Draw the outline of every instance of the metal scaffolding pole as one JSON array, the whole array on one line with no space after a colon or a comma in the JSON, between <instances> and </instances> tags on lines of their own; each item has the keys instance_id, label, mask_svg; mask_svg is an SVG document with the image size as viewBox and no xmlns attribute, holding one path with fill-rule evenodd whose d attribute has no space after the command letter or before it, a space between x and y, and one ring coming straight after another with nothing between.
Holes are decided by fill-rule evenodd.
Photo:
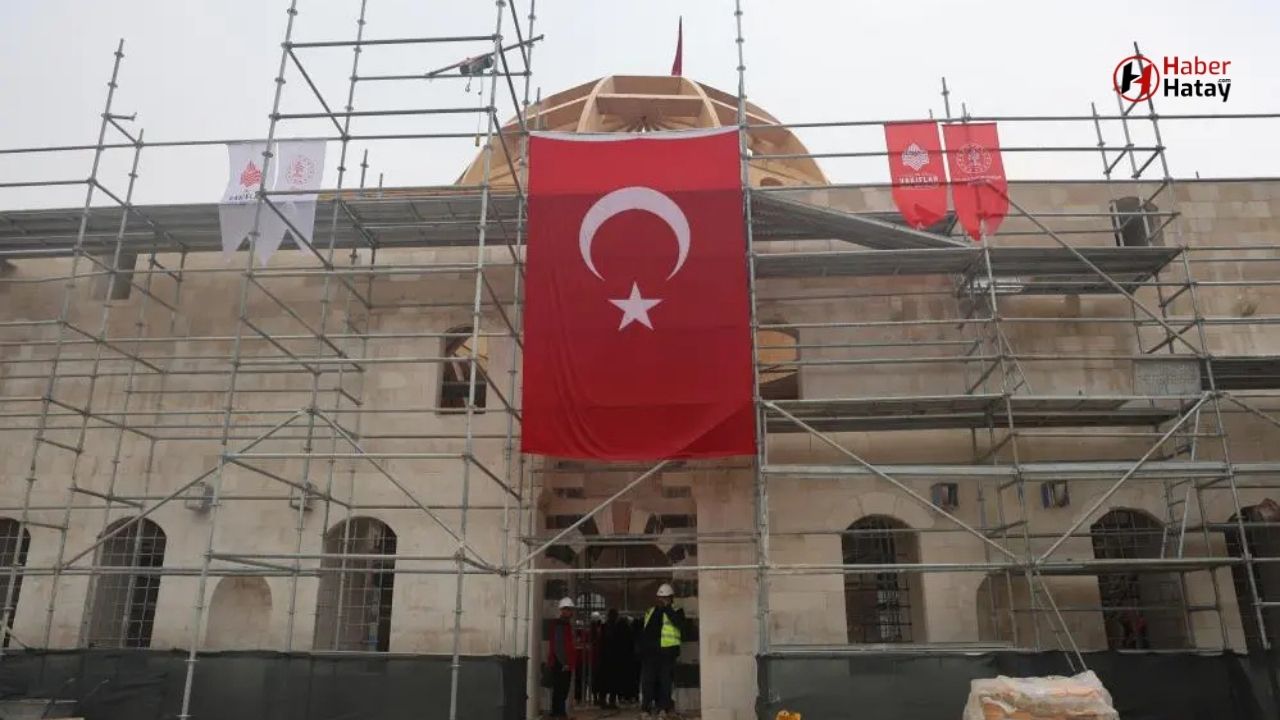
<instances>
[{"instance_id":1,"label":"metal scaffolding pole","mask_svg":"<svg viewBox=\"0 0 1280 720\"><path fill-rule=\"evenodd\" d=\"M350 142L349 138L363 37L366 20L367 0L361 0L356 26L356 37L352 52L352 61L344 114L340 123L331 115L342 137L337 172L335 202L330 219L329 242L326 250L325 267L334 267L339 209L343 193ZM312 375L309 401L307 407L314 411L307 413L306 435L302 446L303 456L300 477L304 489L311 486L310 473L316 426L316 409L321 389L321 375L317 373ZM320 356L328 346L341 358L346 354L327 337L330 310L333 273L325 273L322 282L319 322L315 332L314 355ZM305 489L298 492L299 499L296 515L296 537L295 552L302 553L308 497ZM286 635L286 648L291 650L294 639L298 581L296 576L291 580ZM337 435L329 428L331 456L327 460L330 489L333 469L337 461L332 455L336 449ZM320 94L306 72L303 64L290 49L288 54L319 99ZM346 364L340 364L337 369L336 388L342 388ZM334 406L339 409L343 398L341 392L335 389ZM328 527L320 527L321 545ZM363 369L358 365L353 367L353 372L363 375ZM321 97L320 103L332 112Z\"/></svg>"},{"instance_id":2,"label":"metal scaffolding pole","mask_svg":"<svg viewBox=\"0 0 1280 720\"><path fill-rule=\"evenodd\" d=\"M479 212L470 346L467 397L465 408L466 437L464 441L464 458L461 473L460 503L462 507L457 548L455 598L449 700L449 720L458 720L458 691L461 668L461 640L464 600L465 552L468 529L471 467L475 462L475 441L473 435L477 394L478 362L480 354L478 334L482 323L482 311L488 218L490 198L490 178L493 150L492 141L495 133L501 134L502 130L495 108L497 93L497 74L491 76L488 91L486 127L482 147L483 181ZM495 0L496 16L493 38L493 58L502 54L502 29L506 0Z\"/></svg>"},{"instance_id":3,"label":"metal scaffolding pole","mask_svg":"<svg viewBox=\"0 0 1280 720\"><path fill-rule=\"evenodd\" d=\"M82 449L47 439L49 410L56 392L65 331L68 327L78 271L95 191L99 186L96 180L103 155L102 147L112 118L113 102L122 61L124 43L122 38L117 46L92 161L86 187L85 199L81 210L76 242L72 250L69 277L64 285L58 319L53 357L49 361L49 369L40 403L40 416L34 433L17 535L20 544L27 531L26 527L31 521L28 510L35 483L40 475L39 468L42 444L74 453L67 504L72 505L76 486L76 474ZM51 581L43 635L44 646L48 647L51 636L58 579L56 573ZM12 602L11 594L16 583L16 563L19 552L15 551L5 605L6 614ZM65 523L59 531L59 556L65 546L69 529ZM10 630L7 616L0 631L6 637Z\"/></svg>"},{"instance_id":4,"label":"metal scaffolding pole","mask_svg":"<svg viewBox=\"0 0 1280 720\"><path fill-rule=\"evenodd\" d=\"M529 131L547 119L541 101L531 106L534 5L523 28L512 0L497 0L494 33L448 38L365 39L366 0L361 0L354 40L293 42L297 4L290 3L249 254L241 268L217 267L187 254L211 249L183 216L132 204L141 150L202 147L230 141L148 142L111 110L123 53L117 52L97 145L0 150L0 154L92 151L89 180L0 183L2 187L87 186L77 223L40 227L14 213L0 212L0 231L18 239L0 255L43 270L46 277L0 276L6 290L62 288L58 319L0 321L5 391L0 429L33 437L27 479L6 511L19 513L19 543L30 527L58 532L57 560L28 565L18 550L4 560L0 644L11 635L22 577L49 577L42 641L50 646L59 594L85 577L89 588L79 645L87 644L97 583L133 584L183 576L196 582L180 718L191 718L194 679L211 602L209 578L273 578L288 590L284 647L306 646L307 588L320 581L313 624L318 629L334 606L336 625L365 622L364 576L453 579L449 716L460 717L465 617L478 575L500 586L496 645L502 654L533 656L542 578L648 577L659 571L753 573L759 656L796 648L771 620L770 583L787 576L979 573L1006 583L983 588L997 636L1007 621L1012 647L1043 649L1042 620L1073 667L1085 667L1081 646L1064 618L1100 611L1168 609L1151 603L1059 605L1066 581L1048 578L1160 572L1178 576L1182 626L1193 638L1192 612L1216 612L1223 648L1232 643L1219 572L1239 572L1240 600L1261 630L1276 603L1254 575L1277 560L1250 544L1249 500L1280 486L1280 464L1236 461L1245 422L1277 427L1276 387L1238 391L1268 372L1222 369L1222 335L1279 324L1280 316L1214 309L1213 293L1280 283L1250 276L1278 261L1276 245L1190 245L1184 231L1159 122L1210 118L1277 119L1276 114L1164 116L1121 105L1117 115L964 117L1022 123L1069 121L1093 124L1098 144L1003 148L1006 153L1099 153L1110 202L1105 213L1062 207L1045 212L1019 194L1009 232L984 240L962 267L929 260L949 282L859 287L865 267L842 278L815 257L813 275L773 278L766 269L778 241L767 202L810 186L752 189L754 162L885 157L885 152L753 153L757 134L784 129L869 127L885 121L762 124L747 100L743 2L734 2L738 83L736 96L757 427L750 526L567 539L611 504L669 466L600 470L636 474L608 487L624 487L561 531L542 533L536 504L558 467L540 467L519 452L519 398ZM265 189L279 121L322 120L341 144L336 186L321 193L329 214L328 243L300 248L298 266L255 268L254 246L268 219L298 231L282 209L290 194ZM463 40L492 44L493 72L484 72L477 106L355 109L359 80L429 82L452 74L360 76L361 52ZM1162 358L1198 362L1205 386L1192 395L1080 392L1080 403L1104 400L1153 411L1128 427L1106 416L1093 427L1027 419L1027 401L1070 401L1075 387L1036 394L1025 373L1096 361L1122 368ZM918 386L903 396L766 400L761 385L778 349L758 337L765 330L804 331L785 366L797 373L963 373L962 401L984 402L972 415L930 410ZM443 139L482 141L479 184L404 190L405 209L393 209L397 191L354 189L346 168L356 141ZM782 498L770 474L857 490L863 480L884 481L950 525L924 528L834 530L809 517L771 533ZM1091 537L1089 521L1136 483L1164 491L1160 558L1061 560L1065 542ZM780 562L782 539L897 536L942 539L973 554L956 563L919 555L908 562ZM751 548L755 558L662 567L550 567L539 561L555 545L590 548L663 541ZM211 494L204 557L147 565L142 523L207 482ZM971 455L946 464L897 465L848 441L851 433L875 434L913 420L922 429L969 435ZM241 500L272 508L294 502L291 533L280 545L244 553L218 520L222 506ZM442 400L380 401L382 369L465 369L466 401L451 408ZM403 512L444 529L446 548L369 550L357 527L372 510ZM1096 242L1137 222L1174 237L1169 258L1132 275L1096 258ZM1060 263L1049 295L1111 298L1069 317L1044 314L1001 285L1051 266ZM192 324L203 298L190 301L191 278L213 285L233 276L241 278L234 332ZM1041 349L1026 337L1068 323L1126 335L1111 351ZM300 50L352 50L345 105L328 102ZM473 113L484 118L484 132L355 134L354 121L387 117L424 124ZM1085 511L1061 523L1038 514L1027 492L1041 479L1082 489ZM218 441L216 466L158 488L161 455ZM470 313L467 331L380 331L382 313ZM978 483L975 515L932 501L913 484L926 479ZM941 315L863 316L848 308L898 298L946 305ZM100 159L116 148L134 153L129 188L120 194L100 182ZM1026 273L1001 270L1002 254L1026 237L1060 254L1039 258ZM324 111L283 112L282 87L291 66ZM34 486L71 452L65 503L54 505ZM498 558L475 546L480 511L502 513ZM820 444L809 459L777 451L786 421ZM1130 186L1140 202L1168 193L1164 209L1119 210L1114 182ZM505 382L487 366L480 345L491 339L510 345ZM137 291L134 330L120 330L114 291ZM793 303L808 322L760 322L767 303ZM107 302L84 310L79 291L91 283L106 285ZM317 630L312 649L352 652L342 629L328 642ZM425 278L466 286L416 295L403 289ZM476 497L474 471L499 485L501 502ZM270 491L233 485L242 475L227 464L250 470ZM455 337L471 343L466 358L434 347ZM1240 537L1240 557L1220 557L1223 533ZM1107 146L1103 121L1122 126L1124 146ZM1202 439L1217 439L1222 461L1201 460ZM1227 503L1210 504L1213 491L1229 492L1233 518L1214 517ZM917 405L881 415L865 408L902 399ZM86 548L67 545L97 521L102 529ZM516 113L504 127L496 107L508 91ZM103 469L80 462L104 437ZM459 497L437 504L437 473ZM430 203L456 203L466 211L430 216ZM1152 123L1154 143L1130 134L1141 120ZM865 404L820 415L826 400ZM1189 581L1214 600L1189 603ZM118 543L127 559L114 565L103 555ZM127 636L130 608L111 608ZM1086 445L1113 442L1127 460ZM384 484L408 498L369 497ZM505 12L518 42L503 46ZM916 251L915 258L943 258L949 249ZM1073 443L1069 461L1045 455ZM320 596L335 587L334 605L322 607ZM129 142L107 142L108 124ZM821 464L828 448L845 464ZM128 264L149 252L146 270ZM419 239L387 242L405 231ZM344 268L335 252L351 250ZM511 77L524 76L522 97Z\"/></svg>"},{"instance_id":5,"label":"metal scaffolding pole","mask_svg":"<svg viewBox=\"0 0 1280 720\"><path fill-rule=\"evenodd\" d=\"M513 318L510 324L513 351L508 373L507 397L515 401L519 380L519 367L522 357L523 273L520 261L525 245L525 220L527 212L527 194L521 192L517 210L513 258L512 288ZM514 509L517 523L524 523L525 505L531 502L524 484L526 465L525 456L515 444L517 416L512 412L506 414L506 436L504 440L504 476L516 489L516 503ZM528 188L529 113L534 45L520 46L524 82L519 107L521 132L515 178L520 187ZM518 639L521 575L502 576L503 585L502 602L500 611L501 647L507 647L506 623L510 614L510 655L519 654ZM510 496L503 494L502 532L503 540L499 563L504 570L509 566L511 545L519 538L512 538ZM532 38L536 17L536 0L530 0L526 31ZM512 15L512 25L519 42L522 37L514 1L508 6ZM530 531L519 527L518 535ZM514 473L516 483L510 482Z\"/></svg>"},{"instance_id":6,"label":"metal scaffolding pole","mask_svg":"<svg viewBox=\"0 0 1280 720\"><path fill-rule=\"evenodd\" d=\"M283 45L275 81L275 89L258 189L259 201L256 205L245 266L240 285L236 328L232 350L233 364L228 378L220 446L222 451L211 481L211 506L203 560L192 615L185 676L179 720L190 719L191 696L206 602L206 591L214 550L220 505L220 495L227 466L231 460L229 438L233 421L240 358L255 256L262 226L263 203L272 161L272 143L275 139L289 53L297 12L297 0L290 0Z\"/></svg>"},{"instance_id":7,"label":"metal scaffolding pole","mask_svg":"<svg viewBox=\"0 0 1280 720\"><path fill-rule=\"evenodd\" d=\"M742 0L735 0L734 9L736 35L738 91L736 108L739 142L747 262L752 356L753 397L756 421L755 437L756 453L753 476L754 515L756 540L756 562L758 655L767 655L770 649L769 624L769 580L767 568L769 561L769 508L768 479L763 470L767 465L767 446L766 403L761 396L759 371L760 361L758 334L759 322L758 316L750 170L749 133L746 102L745 59Z\"/></svg>"}]
</instances>

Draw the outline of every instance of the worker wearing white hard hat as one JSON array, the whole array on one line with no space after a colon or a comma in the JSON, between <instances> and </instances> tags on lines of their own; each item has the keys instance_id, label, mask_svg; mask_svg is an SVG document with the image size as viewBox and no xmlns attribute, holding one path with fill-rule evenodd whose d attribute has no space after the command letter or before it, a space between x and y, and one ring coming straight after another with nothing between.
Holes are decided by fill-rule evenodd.
<instances>
[{"instance_id":1,"label":"worker wearing white hard hat","mask_svg":"<svg viewBox=\"0 0 1280 720\"><path fill-rule=\"evenodd\" d=\"M674 703L673 696L675 667L686 625L684 611L674 607L674 588L669 583L663 583L657 588L655 605L645 612L639 645L642 658L641 692L642 696L641 719L647 720L655 710L659 720L664 720L674 716Z\"/></svg>"},{"instance_id":2,"label":"worker wearing white hard hat","mask_svg":"<svg viewBox=\"0 0 1280 720\"><path fill-rule=\"evenodd\" d=\"M574 636L573 618L576 606L572 598L564 597L558 602L559 616L551 625L547 636L548 648L546 671L550 676L552 692L550 718L567 718L566 704L573 673L576 668L578 654Z\"/></svg>"}]
</instances>

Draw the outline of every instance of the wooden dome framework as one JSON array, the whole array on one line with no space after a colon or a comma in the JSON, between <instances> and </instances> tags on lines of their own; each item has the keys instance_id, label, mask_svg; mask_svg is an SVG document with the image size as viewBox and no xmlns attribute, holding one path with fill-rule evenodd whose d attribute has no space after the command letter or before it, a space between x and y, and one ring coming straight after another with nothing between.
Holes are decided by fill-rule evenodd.
<instances>
[{"instance_id":1,"label":"wooden dome framework","mask_svg":"<svg viewBox=\"0 0 1280 720\"><path fill-rule=\"evenodd\" d=\"M736 96L684 77L615 75L594 80L551 95L530 106L526 119L531 129L583 133L633 133L737 126L738 101ZM751 162L749 181L752 186L824 185L827 179L802 143L772 115L752 103L747 103L748 149L752 155L803 155L807 157L762 159ZM508 149L514 153L521 147L519 122L512 118L502 126L500 138L495 137L490 143L493 154L489 180L493 187L513 187L511 168L519 166L516 158L507 158ZM459 184L472 185L484 181L483 150L458 180Z\"/></svg>"}]
</instances>

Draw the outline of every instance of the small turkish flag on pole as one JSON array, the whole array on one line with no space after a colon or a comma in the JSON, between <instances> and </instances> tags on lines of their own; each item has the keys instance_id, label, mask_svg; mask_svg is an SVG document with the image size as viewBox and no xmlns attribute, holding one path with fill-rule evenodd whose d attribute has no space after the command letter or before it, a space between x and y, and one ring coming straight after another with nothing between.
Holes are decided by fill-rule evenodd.
<instances>
[{"instance_id":1,"label":"small turkish flag on pole","mask_svg":"<svg viewBox=\"0 0 1280 720\"><path fill-rule=\"evenodd\" d=\"M931 225L944 217L947 209L947 193L945 172L943 168L942 150L936 122L922 122L886 123L884 127L892 183L892 194L896 205L908 224L917 229Z\"/></svg>"},{"instance_id":2,"label":"small turkish flag on pole","mask_svg":"<svg viewBox=\"0 0 1280 720\"><path fill-rule=\"evenodd\" d=\"M1007 197L1008 185L1003 166L997 129L995 123L961 123L943 125L952 185L953 201L958 219L973 241L979 241L994 234L1007 213L1009 206Z\"/></svg>"},{"instance_id":3,"label":"small turkish flag on pole","mask_svg":"<svg viewBox=\"0 0 1280 720\"><path fill-rule=\"evenodd\" d=\"M640 460L747 455L755 452L752 358L738 135L730 130L654 133L642 138L535 134L530 140L529 214L522 412L522 451L553 456L613 460Z\"/></svg>"},{"instance_id":4,"label":"small turkish flag on pole","mask_svg":"<svg viewBox=\"0 0 1280 720\"><path fill-rule=\"evenodd\" d=\"M682 76L682 16L678 24L678 31L677 46L672 68L671 73L672 76Z\"/></svg>"}]
</instances>

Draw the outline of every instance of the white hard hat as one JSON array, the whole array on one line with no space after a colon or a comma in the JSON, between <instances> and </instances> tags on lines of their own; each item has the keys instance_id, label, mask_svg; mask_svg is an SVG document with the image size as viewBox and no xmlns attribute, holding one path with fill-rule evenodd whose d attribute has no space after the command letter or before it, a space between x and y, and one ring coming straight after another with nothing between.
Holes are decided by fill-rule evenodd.
<instances>
[{"instance_id":1,"label":"white hard hat","mask_svg":"<svg viewBox=\"0 0 1280 720\"><path fill-rule=\"evenodd\" d=\"M657 597L674 597L674 589L669 583L662 583L657 591Z\"/></svg>"},{"instance_id":2,"label":"white hard hat","mask_svg":"<svg viewBox=\"0 0 1280 720\"><path fill-rule=\"evenodd\" d=\"M567 608L572 609L575 607L574 601L569 597L565 597L560 600L558 605L559 609L563 609Z\"/></svg>"},{"instance_id":3,"label":"white hard hat","mask_svg":"<svg viewBox=\"0 0 1280 720\"><path fill-rule=\"evenodd\" d=\"M593 611L591 614L591 620L599 620L603 619L603 614L598 611Z\"/></svg>"}]
</instances>

